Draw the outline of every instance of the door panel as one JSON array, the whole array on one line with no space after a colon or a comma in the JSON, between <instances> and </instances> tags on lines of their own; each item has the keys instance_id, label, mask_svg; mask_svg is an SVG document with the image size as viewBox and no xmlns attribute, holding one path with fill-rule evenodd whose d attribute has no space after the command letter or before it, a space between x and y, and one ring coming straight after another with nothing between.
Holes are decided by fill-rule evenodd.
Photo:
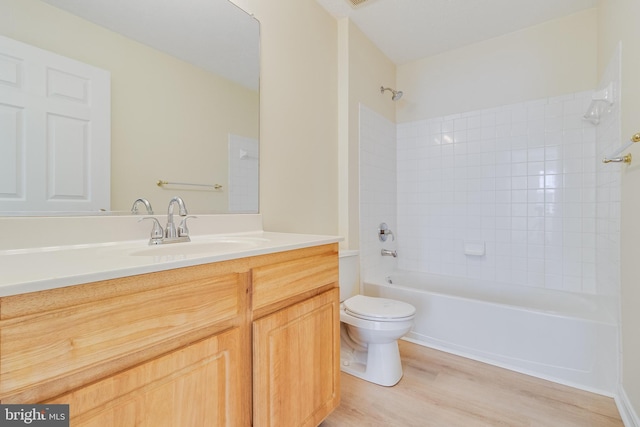
<instances>
[{"instance_id":1,"label":"door panel","mask_svg":"<svg viewBox=\"0 0 640 427\"><path fill-rule=\"evenodd\" d=\"M96 211L110 208L110 72L4 37L0 36L0 155L0 182L0 211Z\"/></svg>"}]
</instances>

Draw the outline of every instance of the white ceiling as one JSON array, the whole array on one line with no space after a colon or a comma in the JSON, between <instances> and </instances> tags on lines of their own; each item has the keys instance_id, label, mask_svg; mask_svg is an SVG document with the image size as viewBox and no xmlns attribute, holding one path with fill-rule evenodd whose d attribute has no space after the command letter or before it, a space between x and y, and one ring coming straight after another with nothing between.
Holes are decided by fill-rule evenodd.
<instances>
[{"instance_id":1,"label":"white ceiling","mask_svg":"<svg viewBox=\"0 0 640 427\"><path fill-rule=\"evenodd\" d=\"M351 6L351 0L315 0L337 18L348 17L397 65L498 36L550 20L595 7L597 0L367 0L355 8ZM243 26L247 16L226 0L42 0L86 19L222 75L249 87L257 88L259 26L255 20L242 37L229 37L230 32ZM228 58L222 62L214 59L223 57Z\"/></svg>"},{"instance_id":2,"label":"white ceiling","mask_svg":"<svg viewBox=\"0 0 640 427\"><path fill-rule=\"evenodd\" d=\"M337 18L347 17L360 28L369 39L390 59L397 64L401 64L474 43L492 38L591 8L596 7L597 0L368 0L354 8L349 0L315 0Z\"/></svg>"},{"instance_id":3,"label":"white ceiling","mask_svg":"<svg viewBox=\"0 0 640 427\"><path fill-rule=\"evenodd\" d=\"M41 0L47 3L81 17L89 21L183 60L242 84L257 91L259 75L259 23L233 4L225 0Z\"/></svg>"}]
</instances>

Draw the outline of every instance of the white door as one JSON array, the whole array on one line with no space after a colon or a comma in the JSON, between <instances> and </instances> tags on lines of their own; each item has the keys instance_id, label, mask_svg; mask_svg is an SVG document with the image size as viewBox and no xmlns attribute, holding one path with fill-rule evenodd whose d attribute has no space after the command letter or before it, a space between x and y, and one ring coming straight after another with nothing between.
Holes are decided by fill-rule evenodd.
<instances>
[{"instance_id":1,"label":"white door","mask_svg":"<svg viewBox=\"0 0 640 427\"><path fill-rule=\"evenodd\" d=\"M94 211L110 209L110 72L4 37L0 36L0 212L39 211Z\"/></svg>"}]
</instances>

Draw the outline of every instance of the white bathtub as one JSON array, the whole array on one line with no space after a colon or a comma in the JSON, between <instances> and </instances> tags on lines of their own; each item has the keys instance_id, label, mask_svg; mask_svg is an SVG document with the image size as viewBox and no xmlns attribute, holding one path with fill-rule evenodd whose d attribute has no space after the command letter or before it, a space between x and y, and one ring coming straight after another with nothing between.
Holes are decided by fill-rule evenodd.
<instances>
[{"instance_id":1,"label":"white bathtub","mask_svg":"<svg viewBox=\"0 0 640 427\"><path fill-rule=\"evenodd\" d=\"M386 278L364 280L363 294L400 300L414 305L417 310L413 330L404 338L410 341L535 376L613 397L617 387L618 379L617 355L618 351L618 333L615 301L602 297L569 293L523 286L482 283L470 279L419 273L398 272Z\"/></svg>"}]
</instances>

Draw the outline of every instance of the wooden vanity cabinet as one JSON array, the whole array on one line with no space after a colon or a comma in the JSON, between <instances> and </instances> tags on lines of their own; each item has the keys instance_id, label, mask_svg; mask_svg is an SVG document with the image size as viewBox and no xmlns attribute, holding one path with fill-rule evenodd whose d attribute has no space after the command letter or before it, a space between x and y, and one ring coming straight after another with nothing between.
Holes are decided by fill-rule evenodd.
<instances>
[{"instance_id":1,"label":"wooden vanity cabinet","mask_svg":"<svg viewBox=\"0 0 640 427\"><path fill-rule=\"evenodd\" d=\"M319 424L338 404L339 354L338 273L337 244L322 246L128 277L0 298L0 403L68 403L73 427L185 426L302 426Z\"/></svg>"},{"instance_id":2,"label":"wooden vanity cabinet","mask_svg":"<svg viewBox=\"0 0 640 427\"><path fill-rule=\"evenodd\" d=\"M254 426L266 427L291 426L316 426L339 405L339 299L337 251L324 249L308 251L306 257L274 263L253 270L253 389L253 414Z\"/></svg>"},{"instance_id":3,"label":"wooden vanity cabinet","mask_svg":"<svg viewBox=\"0 0 640 427\"><path fill-rule=\"evenodd\" d=\"M246 325L250 275L244 262L230 261L147 274L7 297L0 299L0 402L5 403L69 403L73 426L142 426L211 425L250 426L250 379L251 361L250 328ZM195 424L173 422L174 417L198 420Z\"/></svg>"},{"instance_id":4,"label":"wooden vanity cabinet","mask_svg":"<svg viewBox=\"0 0 640 427\"><path fill-rule=\"evenodd\" d=\"M240 329L234 328L228 331L215 335L92 384L43 402L70 404L73 427L138 426L158 427L193 426L245 426L250 424L249 412L243 406L242 396L243 382L241 366L242 355Z\"/></svg>"},{"instance_id":5,"label":"wooden vanity cabinet","mask_svg":"<svg viewBox=\"0 0 640 427\"><path fill-rule=\"evenodd\" d=\"M338 290L334 289L257 320L253 323L254 341L254 382L253 386L254 406L254 426L317 426L339 404L339 333L334 326L339 306Z\"/></svg>"}]
</instances>

